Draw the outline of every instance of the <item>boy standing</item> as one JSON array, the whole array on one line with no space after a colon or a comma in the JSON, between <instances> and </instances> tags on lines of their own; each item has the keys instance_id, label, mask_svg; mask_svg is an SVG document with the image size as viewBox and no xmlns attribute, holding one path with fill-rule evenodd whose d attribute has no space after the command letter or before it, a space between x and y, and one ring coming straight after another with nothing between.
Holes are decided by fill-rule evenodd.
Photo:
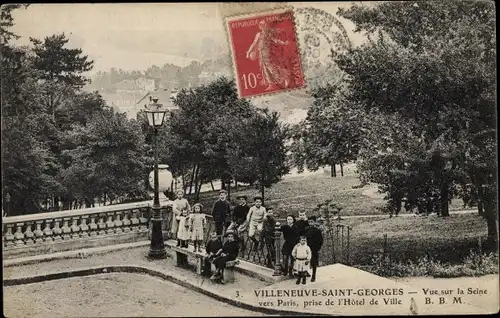
<instances>
[{"instance_id":1,"label":"boy standing","mask_svg":"<svg viewBox=\"0 0 500 318\"><path fill-rule=\"evenodd\" d=\"M225 223L227 219L231 214L231 210L229 202L227 200L227 190L220 190L219 195L219 199L215 202L212 210L212 214L214 221L217 235L221 236L223 232Z\"/></svg>"},{"instance_id":2,"label":"boy standing","mask_svg":"<svg viewBox=\"0 0 500 318\"><path fill-rule=\"evenodd\" d=\"M309 219L309 226L306 231L307 244L310 248L311 252L311 263L312 273L311 282L314 282L316 278L316 272L319 262L319 252L323 244L323 236L320 230L316 221L316 216L311 216Z\"/></svg>"},{"instance_id":3,"label":"boy standing","mask_svg":"<svg viewBox=\"0 0 500 318\"><path fill-rule=\"evenodd\" d=\"M306 212L301 211L299 214L298 219L295 224L297 229L297 232L299 236L305 235L306 230L309 225L308 218L306 214Z\"/></svg>"},{"instance_id":4,"label":"boy standing","mask_svg":"<svg viewBox=\"0 0 500 318\"><path fill-rule=\"evenodd\" d=\"M249 225L248 237L254 242L254 247L256 251L258 247L258 240L255 238L259 236L263 229L263 223L266 212L266 209L262 205L262 199L259 195L254 198L254 205L250 209L247 216L247 220Z\"/></svg>"}]
</instances>

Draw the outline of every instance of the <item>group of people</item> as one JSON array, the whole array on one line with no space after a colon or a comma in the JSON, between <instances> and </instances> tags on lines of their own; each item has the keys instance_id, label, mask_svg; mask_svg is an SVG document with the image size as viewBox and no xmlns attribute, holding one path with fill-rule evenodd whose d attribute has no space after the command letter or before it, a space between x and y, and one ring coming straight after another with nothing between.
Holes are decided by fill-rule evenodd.
<instances>
[{"instance_id":1,"label":"group of people","mask_svg":"<svg viewBox=\"0 0 500 318\"><path fill-rule=\"evenodd\" d=\"M255 196L253 206L248 205L246 196L242 195L237 197L239 203L232 209L225 190L220 190L218 200L214 203L211 213L214 222L215 228L205 246L205 254L204 274L211 273L211 264L215 265L216 271L210 278L222 283L223 271L227 262L236 259L240 251L245 248L243 234L247 231L247 236L251 243L251 247L257 251L259 247L267 246L269 265L275 261L275 242L274 237L276 222L272 208L263 206L261 197ZM283 263L282 271L284 275L297 276L296 284L306 284L306 277L311 276L312 283L316 278L316 271L319 261L319 251L323 243L322 233L318 226L317 218L313 216L308 218L305 212L300 212L297 221L293 215L288 215L286 223L281 226L284 242L282 247ZM201 252L207 221L201 203L196 203L191 207L188 201L184 197L184 192L181 190L176 193L177 197L173 204L173 217L171 221L171 235L177 239L177 246L187 248L189 239L193 242L195 252Z\"/></svg>"}]
</instances>

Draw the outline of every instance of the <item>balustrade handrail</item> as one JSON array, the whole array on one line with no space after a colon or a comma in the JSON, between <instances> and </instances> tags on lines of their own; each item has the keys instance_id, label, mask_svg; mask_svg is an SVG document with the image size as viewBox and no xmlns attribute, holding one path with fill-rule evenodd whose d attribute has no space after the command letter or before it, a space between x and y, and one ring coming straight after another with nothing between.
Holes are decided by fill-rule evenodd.
<instances>
[{"instance_id":1,"label":"balustrade handrail","mask_svg":"<svg viewBox=\"0 0 500 318\"><path fill-rule=\"evenodd\" d=\"M90 214L96 214L100 213L113 212L123 210L127 210L145 208L152 206L152 201L143 201L141 202L129 203L105 206L99 207L79 209L68 210L49 212L40 213L16 216L11 216L3 217L2 220L3 224L19 223L23 222L49 219L58 218L78 216Z\"/></svg>"}]
</instances>

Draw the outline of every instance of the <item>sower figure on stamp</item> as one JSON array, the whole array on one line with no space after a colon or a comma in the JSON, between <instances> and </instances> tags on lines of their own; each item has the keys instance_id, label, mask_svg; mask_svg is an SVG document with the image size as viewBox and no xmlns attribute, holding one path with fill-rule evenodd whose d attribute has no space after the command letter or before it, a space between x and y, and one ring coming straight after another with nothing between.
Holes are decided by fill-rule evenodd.
<instances>
[{"instance_id":1,"label":"sower figure on stamp","mask_svg":"<svg viewBox=\"0 0 500 318\"><path fill-rule=\"evenodd\" d=\"M267 267L273 268L275 260L275 252L274 235L276 223L274 216L272 207L268 207L264 219L263 229L262 233L262 237L267 249ZM262 244L260 248L263 248Z\"/></svg>"},{"instance_id":2,"label":"sower figure on stamp","mask_svg":"<svg viewBox=\"0 0 500 318\"><path fill-rule=\"evenodd\" d=\"M223 271L227 262L235 260L237 258L239 250L238 242L235 240L235 236L233 231L227 231L225 235L227 238L226 242L223 245L221 249L217 252L216 257L212 260L217 270L215 274L210 277L210 279L218 281L222 283Z\"/></svg>"},{"instance_id":3,"label":"sower figure on stamp","mask_svg":"<svg viewBox=\"0 0 500 318\"><path fill-rule=\"evenodd\" d=\"M260 238L260 234L263 229L263 223L266 212L266 209L262 205L262 199L259 195L254 198L254 206L251 207L247 216L247 220L249 225L248 236L252 241L254 245L254 251L258 249L259 242L257 238Z\"/></svg>"},{"instance_id":4,"label":"sower figure on stamp","mask_svg":"<svg viewBox=\"0 0 500 318\"><path fill-rule=\"evenodd\" d=\"M226 220L230 217L231 213L230 203L227 200L227 190L220 190L219 195L219 199L215 202L212 210L212 214L214 221L217 235L222 236Z\"/></svg>"},{"instance_id":5,"label":"sower figure on stamp","mask_svg":"<svg viewBox=\"0 0 500 318\"><path fill-rule=\"evenodd\" d=\"M316 279L316 271L319 264L319 252L323 244L323 236L320 229L317 227L318 225L316 221L316 216L311 216L309 219L309 226L306 231L307 243L310 248L312 254L311 261L312 273L311 282L314 282Z\"/></svg>"},{"instance_id":6,"label":"sower figure on stamp","mask_svg":"<svg viewBox=\"0 0 500 318\"><path fill-rule=\"evenodd\" d=\"M183 198L184 194L184 190L181 189L176 192L177 197L176 200L174 200L172 208L173 215L172 215L170 231L173 239L177 239L178 228L179 222L179 216L183 213L181 212L185 210L188 211L191 209L189 203L187 199ZM178 239L177 244L177 246L180 246L180 242Z\"/></svg>"},{"instance_id":7,"label":"sower figure on stamp","mask_svg":"<svg viewBox=\"0 0 500 318\"><path fill-rule=\"evenodd\" d=\"M298 232L297 228L295 224L295 217L292 215L288 215L286 220L286 224L281 226L281 230L283 234L284 242L282 247L283 263L284 267L283 268L283 273L286 277L286 275L292 276L293 263L294 263L292 255L293 248L298 242L299 237L298 236Z\"/></svg>"},{"instance_id":8,"label":"sower figure on stamp","mask_svg":"<svg viewBox=\"0 0 500 318\"><path fill-rule=\"evenodd\" d=\"M210 234L210 238L206 244L205 249L206 254L204 260L203 265L203 275L210 277L211 275L211 264L216 255L217 252L222 249L222 242L220 238L214 230Z\"/></svg>"},{"instance_id":9,"label":"sower figure on stamp","mask_svg":"<svg viewBox=\"0 0 500 318\"><path fill-rule=\"evenodd\" d=\"M312 255L310 248L307 244L307 240L305 236L300 236L300 240L298 244L297 243L292 251L292 255L295 260L294 265L294 269L297 273L297 279L296 284L300 284L302 279L302 284L306 284L307 273L309 270L309 263L311 259Z\"/></svg>"},{"instance_id":10,"label":"sower figure on stamp","mask_svg":"<svg viewBox=\"0 0 500 318\"><path fill-rule=\"evenodd\" d=\"M276 38L275 29L270 27L264 19L259 22L259 27L260 31L256 35L246 54L246 57L252 60L258 59L260 68L263 76L263 84L268 85L266 91L273 89L273 85L281 85L284 87L288 87L289 83L289 77L290 75L286 68L284 68L271 58L271 50L273 45L288 45L288 41L283 41Z\"/></svg>"},{"instance_id":11,"label":"sower figure on stamp","mask_svg":"<svg viewBox=\"0 0 500 318\"><path fill-rule=\"evenodd\" d=\"M229 226L227 230L236 232L237 238L240 244L240 251L244 250L244 244L243 233L246 229L248 227L248 223L246 222L246 218L248 214L250 208L247 203L247 196L243 195L236 197L239 201L238 205L234 207L232 217L232 222L230 226Z\"/></svg>"}]
</instances>

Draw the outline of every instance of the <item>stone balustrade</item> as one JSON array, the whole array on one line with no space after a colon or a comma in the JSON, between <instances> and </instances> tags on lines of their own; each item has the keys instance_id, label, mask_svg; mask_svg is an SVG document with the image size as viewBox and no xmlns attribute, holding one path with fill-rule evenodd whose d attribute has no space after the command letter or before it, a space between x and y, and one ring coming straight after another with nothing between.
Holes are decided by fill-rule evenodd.
<instances>
[{"instance_id":1,"label":"stone balustrade","mask_svg":"<svg viewBox=\"0 0 500 318\"><path fill-rule=\"evenodd\" d=\"M93 208L52 212L8 217L2 219L3 227L2 244L4 257L8 258L57 252L76 249L131 242L148 238L148 222L151 204L147 202L123 204Z\"/></svg>"}]
</instances>

